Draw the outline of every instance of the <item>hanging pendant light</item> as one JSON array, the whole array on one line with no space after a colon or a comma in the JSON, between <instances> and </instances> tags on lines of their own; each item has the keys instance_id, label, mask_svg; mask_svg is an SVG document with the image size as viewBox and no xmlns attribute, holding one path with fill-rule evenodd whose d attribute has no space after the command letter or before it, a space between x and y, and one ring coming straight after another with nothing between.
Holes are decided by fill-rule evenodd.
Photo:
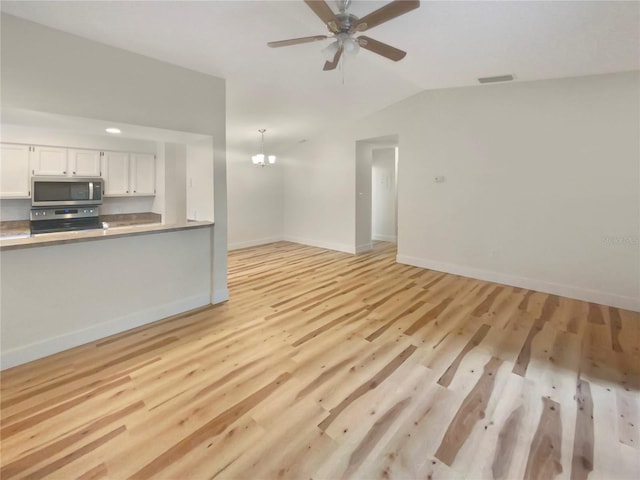
<instances>
[{"instance_id":1,"label":"hanging pendant light","mask_svg":"<svg viewBox=\"0 0 640 480\"><path fill-rule=\"evenodd\" d=\"M259 129L261 136L261 153L252 156L252 163L257 166L262 166L260 167L269 166L275 164L276 160L276 155L265 155L264 150L264 134L266 131L266 129Z\"/></svg>"}]
</instances>

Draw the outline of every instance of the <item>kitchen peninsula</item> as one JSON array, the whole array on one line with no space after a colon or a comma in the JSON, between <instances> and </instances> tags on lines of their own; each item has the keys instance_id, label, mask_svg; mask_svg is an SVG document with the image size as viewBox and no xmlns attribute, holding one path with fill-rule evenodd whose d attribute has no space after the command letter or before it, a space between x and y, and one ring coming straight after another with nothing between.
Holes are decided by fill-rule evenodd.
<instances>
[{"instance_id":1,"label":"kitchen peninsula","mask_svg":"<svg viewBox=\"0 0 640 480\"><path fill-rule=\"evenodd\" d=\"M2 300L2 369L13 366L196 308L211 304L212 285L211 267L213 260L213 222L203 221L176 225L160 224L111 228L107 230L49 233L27 238L0 240Z\"/></svg>"},{"instance_id":2,"label":"kitchen peninsula","mask_svg":"<svg viewBox=\"0 0 640 480\"><path fill-rule=\"evenodd\" d=\"M17 118L15 123L3 125L2 173L8 172L0 186L0 249L2 296L0 311L2 319L1 358L3 369L13 366L196 308L213 303L213 182L211 137L121 124L130 136L114 138L101 133L99 122L49 115L47 128L27 124L33 114L8 112L4 118ZM90 224L73 219L89 214L93 216ZM50 230L40 231L45 222Z\"/></svg>"}]
</instances>

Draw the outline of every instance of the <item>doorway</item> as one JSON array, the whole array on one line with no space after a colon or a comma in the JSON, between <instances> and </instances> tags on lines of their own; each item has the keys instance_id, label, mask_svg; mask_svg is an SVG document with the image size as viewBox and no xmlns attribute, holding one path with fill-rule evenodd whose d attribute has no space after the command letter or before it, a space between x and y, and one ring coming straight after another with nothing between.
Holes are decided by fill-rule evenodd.
<instances>
[{"instance_id":1,"label":"doorway","mask_svg":"<svg viewBox=\"0 0 640 480\"><path fill-rule=\"evenodd\" d=\"M396 243L397 239L397 170L398 148L394 147L373 148L372 155L372 241L383 241Z\"/></svg>"},{"instance_id":2,"label":"doorway","mask_svg":"<svg viewBox=\"0 0 640 480\"><path fill-rule=\"evenodd\" d=\"M399 144L398 135L387 135L378 137L360 140L356 141L356 167L355 212L356 216L355 229L355 254L371 250L373 246L374 232L377 239L388 241L397 241L397 189ZM378 184L373 188L374 178L384 184ZM376 231L372 228L375 220L376 226ZM376 219L372 218L376 211ZM384 230L379 230L384 226ZM374 163L374 154L376 159Z\"/></svg>"}]
</instances>

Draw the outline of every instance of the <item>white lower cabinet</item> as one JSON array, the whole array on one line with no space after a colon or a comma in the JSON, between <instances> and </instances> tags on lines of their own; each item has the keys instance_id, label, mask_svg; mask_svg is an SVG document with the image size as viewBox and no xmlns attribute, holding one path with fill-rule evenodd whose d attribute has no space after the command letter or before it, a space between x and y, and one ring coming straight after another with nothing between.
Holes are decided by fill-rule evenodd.
<instances>
[{"instance_id":1,"label":"white lower cabinet","mask_svg":"<svg viewBox=\"0 0 640 480\"><path fill-rule=\"evenodd\" d=\"M105 196L151 196L155 195L155 156L152 154L146 154L106 151L102 153L102 172L105 183Z\"/></svg>"},{"instance_id":2,"label":"white lower cabinet","mask_svg":"<svg viewBox=\"0 0 640 480\"><path fill-rule=\"evenodd\" d=\"M30 198L30 155L31 147L27 145L11 144L2 144L0 158L0 198Z\"/></svg>"}]
</instances>

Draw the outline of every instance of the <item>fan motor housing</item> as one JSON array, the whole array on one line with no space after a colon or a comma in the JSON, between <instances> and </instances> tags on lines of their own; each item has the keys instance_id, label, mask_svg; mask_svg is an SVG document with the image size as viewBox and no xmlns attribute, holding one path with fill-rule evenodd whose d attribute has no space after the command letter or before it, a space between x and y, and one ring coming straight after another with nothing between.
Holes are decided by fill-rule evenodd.
<instances>
[{"instance_id":1,"label":"fan motor housing","mask_svg":"<svg viewBox=\"0 0 640 480\"><path fill-rule=\"evenodd\" d=\"M340 21L341 28L340 28L339 32L345 33L349 31L352 25L356 25L360 18L352 14L344 13L340 13L336 14L336 18Z\"/></svg>"}]
</instances>

